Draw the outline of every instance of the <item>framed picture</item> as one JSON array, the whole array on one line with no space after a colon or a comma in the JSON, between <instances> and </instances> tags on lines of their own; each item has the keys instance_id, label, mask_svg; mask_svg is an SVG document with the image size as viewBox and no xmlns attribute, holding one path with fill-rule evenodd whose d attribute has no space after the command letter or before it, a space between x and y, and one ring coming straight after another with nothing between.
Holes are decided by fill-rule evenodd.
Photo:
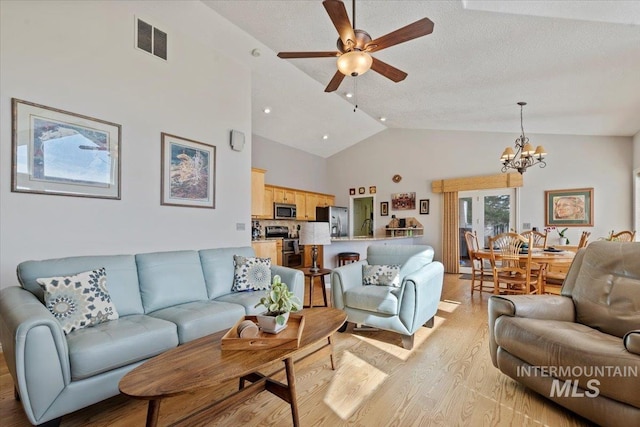
<instances>
[{"instance_id":1,"label":"framed picture","mask_svg":"<svg viewBox=\"0 0 640 427\"><path fill-rule=\"evenodd\" d=\"M208 208L215 208L215 165L216 147L214 146L168 134L162 132L161 137L161 205L167 205Z\"/></svg>"},{"instance_id":2,"label":"framed picture","mask_svg":"<svg viewBox=\"0 0 640 427\"><path fill-rule=\"evenodd\" d=\"M415 191L410 193L395 193L391 195L392 201L391 199L392 207L391 205L392 210L414 210L416 207L416 195Z\"/></svg>"},{"instance_id":3,"label":"framed picture","mask_svg":"<svg viewBox=\"0 0 640 427\"><path fill-rule=\"evenodd\" d=\"M593 188L581 188L579 189L553 190L545 191L545 226L593 226L594 222L593 213Z\"/></svg>"},{"instance_id":4,"label":"framed picture","mask_svg":"<svg viewBox=\"0 0 640 427\"><path fill-rule=\"evenodd\" d=\"M369 189L369 193L371 194L375 194L376 192L376 186L370 186Z\"/></svg>"},{"instance_id":5,"label":"framed picture","mask_svg":"<svg viewBox=\"0 0 640 427\"><path fill-rule=\"evenodd\" d=\"M350 188L349 190L349 194L351 195L355 195L356 193L356 189L354 188Z\"/></svg>"},{"instance_id":6,"label":"framed picture","mask_svg":"<svg viewBox=\"0 0 640 427\"><path fill-rule=\"evenodd\" d=\"M389 214L389 202L381 202L380 205L380 215L383 216L388 216Z\"/></svg>"},{"instance_id":7,"label":"framed picture","mask_svg":"<svg viewBox=\"0 0 640 427\"><path fill-rule=\"evenodd\" d=\"M358 192L360 194L365 194L365 187L359 187Z\"/></svg>"},{"instance_id":8,"label":"framed picture","mask_svg":"<svg viewBox=\"0 0 640 427\"><path fill-rule=\"evenodd\" d=\"M428 199L421 199L419 203L419 210L420 214L429 214L430 200Z\"/></svg>"},{"instance_id":9,"label":"framed picture","mask_svg":"<svg viewBox=\"0 0 640 427\"><path fill-rule=\"evenodd\" d=\"M120 199L120 163L121 125L82 115L13 98L12 105L12 191L16 192L113 199Z\"/></svg>"}]
</instances>

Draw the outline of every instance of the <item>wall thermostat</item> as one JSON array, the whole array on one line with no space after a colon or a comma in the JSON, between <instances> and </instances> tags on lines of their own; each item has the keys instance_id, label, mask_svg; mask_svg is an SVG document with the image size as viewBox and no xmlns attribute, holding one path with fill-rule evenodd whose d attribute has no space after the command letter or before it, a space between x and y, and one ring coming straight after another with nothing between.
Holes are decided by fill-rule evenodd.
<instances>
[{"instance_id":1,"label":"wall thermostat","mask_svg":"<svg viewBox=\"0 0 640 427\"><path fill-rule=\"evenodd\" d=\"M243 150L245 143L245 138L244 133L241 132L236 130L232 130L231 133L230 143L232 150L237 151L239 152Z\"/></svg>"}]
</instances>

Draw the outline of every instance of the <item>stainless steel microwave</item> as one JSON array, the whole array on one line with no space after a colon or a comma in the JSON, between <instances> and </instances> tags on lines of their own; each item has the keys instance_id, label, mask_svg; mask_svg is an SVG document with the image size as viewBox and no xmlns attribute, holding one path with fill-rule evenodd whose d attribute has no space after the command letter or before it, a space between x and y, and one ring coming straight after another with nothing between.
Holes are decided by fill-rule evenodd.
<instances>
[{"instance_id":1,"label":"stainless steel microwave","mask_svg":"<svg viewBox=\"0 0 640 427\"><path fill-rule=\"evenodd\" d=\"M287 204L275 202L274 205L274 219L296 219L296 204Z\"/></svg>"}]
</instances>

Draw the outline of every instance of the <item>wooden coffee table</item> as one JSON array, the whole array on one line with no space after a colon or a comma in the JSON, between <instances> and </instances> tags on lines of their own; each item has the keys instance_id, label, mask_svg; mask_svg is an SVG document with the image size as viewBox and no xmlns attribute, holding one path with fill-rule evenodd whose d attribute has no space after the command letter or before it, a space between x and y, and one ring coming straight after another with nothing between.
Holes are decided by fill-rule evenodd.
<instances>
[{"instance_id":1,"label":"wooden coffee table","mask_svg":"<svg viewBox=\"0 0 640 427\"><path fill-rule=\"evenodd\" d=\"M205 420L265 390L274 394L290 404L294 426L299 426L299 419L295 386L294 356L297 362L311 355L329 355L334 370L332 335L346 322L346 314L341 310L330 308L312 308L300 311L305 317L305 324L298 349L242 350L221 350L221 339L226 330L192 341L153 358L126 374L119 383L119 389L123 394L133 398L149 400L146 426L157 426L161 401L165 398L216 386L231 380L239 380L239 390L233 394L217 401L179 420L175 425L189 425ZM260 370L277 361L283 361L287 380L287 385L259 373ZM326 339L326 344L315 349L315 345ZM252 383L245 387L247 381Z\"/></svg>"}]
</instances>

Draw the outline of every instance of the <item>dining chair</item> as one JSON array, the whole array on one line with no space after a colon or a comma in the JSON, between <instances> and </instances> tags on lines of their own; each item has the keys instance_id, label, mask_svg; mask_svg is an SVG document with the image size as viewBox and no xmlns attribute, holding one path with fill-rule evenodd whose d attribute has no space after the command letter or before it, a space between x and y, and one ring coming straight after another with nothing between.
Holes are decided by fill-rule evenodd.
<instances>
[{"instance_id":1,"label":"dining chair","mask_svg":"<svg viewBox=\"0 0 640 427\"><path fill-rule=\"evenodd\" d=\"M517 233L504 233L489 238L494 287L494 294L541 294L542 279L545 266L532 262L532 235L526 238Z\"/></svg>"},{"instance_id":2,"label":"dining chair","mask_svg":"<svg viewBox=\"0 0 640 427\"><path fill-rule=\"evenodd\" d=\"M577 249L580 249L586 246L588 242L589 237L591 233L592 232L584 231L583 231L581 235L581 236Z\"/></svg>"},{"instance_id":3,"label":"dining chair","mask_svg":"<svg viewBox=\"0 0 640 427\"><path fill-rule=\"evenodd\" d=\"M629 242L633 242L635 237L636 232L634 231L626 231L628 230L617 232L619 233L614 233L614 230L612 230L608 240L612 241Z\"/></svg>"},{"instance_id":4,"label":"dining chair","mask_svg":"<svg viewBox=\"0 0 640 427\"><path fill-rule=\"evenodd\" d=\"M561 287L566 279L567 273L571 263L564 263L560 264L555 264L551 265L546 269L543 281L543 285L542 289L544 294L554 294L559 295ZM586 246L591 232L583 231L581 235L577 250L578 250Z\"/></svg>"},{"instance_id":5,"label":"dining chair","mask_svg":"<svg viewBox=\"0 0 640 427\"><path fill-rule=\"evenodd\" d=\"M492 293L494 288L493 281L489 265L485 271L484 260L477 256L476 252L479 250L479 246L476 232L466 231L464 234L472 270L471 289L471 295L473 296L474 291L478 291L482 296L482 292ZM484 285L485 281L491 284L489 285ZM476 280L480 281L476 286Z\"/></svg>"},{"instance_id":6,"label":"dining chair","mask_svg":"<svg viewBox=\"0 0 640 427\"><path fill-rule=\"evenodd\" d=\"M538 247L545 248L547 240L547 230L543 233L539 231L535 230L528 230L520 233L523 237L528 238L531 234L532 238L533 247Z\"/></svg>"}]
</instances>

